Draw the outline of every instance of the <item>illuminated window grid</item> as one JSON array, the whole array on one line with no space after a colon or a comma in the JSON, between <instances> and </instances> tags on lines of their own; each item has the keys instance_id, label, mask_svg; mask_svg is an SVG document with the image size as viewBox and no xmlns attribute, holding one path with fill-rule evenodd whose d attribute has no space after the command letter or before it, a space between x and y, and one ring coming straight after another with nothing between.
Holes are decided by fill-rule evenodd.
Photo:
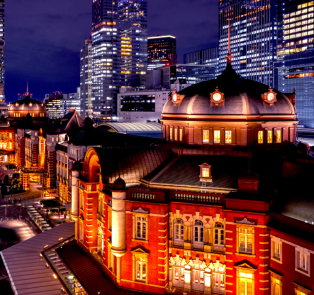
<instances>
[{"instance_id":1,"label":"illuminated window grid","mask_svg":"<svg viewBox=\"0 0 314 295\"><path fill-rule=\"evenodd\" d=\"M225 132L225 143L230 144L232 143L232 131L228 130L226 131Z\"/></svg>"},{"instance_id":2,"label":"illuminated window grid","mask_svg":"<svg viewBox=\"0 0 314 295\"><path fill-rule=\"evenodd\" d=\"M209 143L209 130L203 130L203 143Z\"/></svg>"},{"instance_id":3,"label":"illuminated window grid","mask_svg":"<svg viewBox=\"0 0 314 295\"><path fill-rule=\"evenodd\" d=\"M220 130L214 130L214 143L220 143Z\"/></svg>"},{"instance_id":4,"label":"illuminated window grid","mask_svg":"<svg viewBox=\"0 0 314 295\"><path fill-rule=\"evenodd\" d=\"M263 144L264 142L263 135L264 137L264 133L261 129L259 132L258 130L258 144Z\"/></svg>"}]
</instances>

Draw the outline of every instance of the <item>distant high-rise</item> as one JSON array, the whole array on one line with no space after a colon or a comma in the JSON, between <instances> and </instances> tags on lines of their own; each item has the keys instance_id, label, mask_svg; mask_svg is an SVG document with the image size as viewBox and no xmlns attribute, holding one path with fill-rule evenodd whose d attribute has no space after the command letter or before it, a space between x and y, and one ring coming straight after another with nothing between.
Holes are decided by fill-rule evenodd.
<instances>
[{"instance_id":1,"label":"distant high-rise","mask_svg":"<svg viewBox=\"0 0 314 295\"><path fill-rule=\"evenodd\" d=\"M219 0L219 73L225 69L225 56L228 52L228 23L230 20L231 26L231 54L235 57L232 61L232 66L242 77L260 82L272 86L273 84L273 63L276 58L276 41L277 19L277 0L260 0L262 1L248 0L244 1L240 0Z\"/></svg>"},{"instance_id":2,"label":"distant high-rise","mask_svg":"<svg viewBox=\"0 0 314 295\"><path fill-rule=\"evenodd\" d=\"M81 49L80 60L80 90L81 114L84 118L87 117L93 117L92 90L92 40L85 40L83 48Z\"/></svg>"},{"instance_id":3,"label":"distant high-rise","mask_svg":"<svg viewBox=\"0 0 314 295\"><path fill-rule=\"evenodd\" d=\"M144 87L144 77L146 73L147 63L147 0L120 0L116 1L102 0L93 0L93 6L92 17L93 21L92 28L92 93L93 115L101 121L112 121L116 120L117 108L117 94L120 87L132 87L140 86Z\"/></svg>"},{"instance_id":4,"label":"distant high-rise","mask_svg":"<svg viewBox=\"0 0 314 295\"><path fill-rule=\"evenodd\" d=\"M176 37L169 35L163 36L155 36L147 38L148 42L148 70L159 67L168 65L168 66L176 64L177 60L176 47Z\"/></svg>"},{"instance_id":5,"label":"distant high-rise","mask_svg":"<svg viewBox=\"0 0 314 295\"><path fill-rule=\"evenodd\" d=\"M0 102L4 102L5 97L4 96L4 88L5 76L4 78L5 72L4 52L5 28L5 0L0 0Z\"/></svg>"},{"instance_id":6,"label":"distant high-rise","mask_svg":"<svg viewBox=\"0 0 314 295\"><path fill-rule=\"evenodd\" d=\"M184 63L187 64L206 65L217 66L218 62L218 45L217 47L207 48L209 49L200 50L184 54Z\"/></svg>"},{"instance_id":7,"label":"distant high-rise","mask_svg":"<svg viewBox=\"0 0 314 295\"><path fill-rule=\"evenodd\" d=\"M314 49L313 45L314 37L314 1L309 1L292 0L285 3L280 3L278 17L279 24L277 52L278 60L275 65L275 87L282 92L291 93L296 90L296 108L300 127L307 127L314 128L314 102L313 98L314 88Z\"/></svg>"}]
</instances>

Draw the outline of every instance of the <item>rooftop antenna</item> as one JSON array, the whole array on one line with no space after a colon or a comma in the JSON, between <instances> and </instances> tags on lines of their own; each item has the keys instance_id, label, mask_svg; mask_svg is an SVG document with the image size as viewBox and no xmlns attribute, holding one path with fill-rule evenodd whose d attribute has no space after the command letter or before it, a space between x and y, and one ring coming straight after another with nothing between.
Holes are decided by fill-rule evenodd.
<instances>
[{"instance_id":1,"label":"rooftop antenna","mask_svg":"<svg viewBox=\"0 0 314 295\"><path fill-rule=\"evenodd\" d=\"M27 82L27 92L26 92L28 96L29 92L28 81Z\"/></svg>"},{"instance_id":2,"label":"rooftop antenna","mask_svg":"<svg viewBox=\"0 0 314 295\"><path fill-rule=\"evenodd\" d=\"M228 62L226 63L231 65L231 62L234 57L234 56L231 55L231 28L230 21L231 23L231 18L228 18L228 53L225 57L227 61Z\"/></svg>"}]
</instances>

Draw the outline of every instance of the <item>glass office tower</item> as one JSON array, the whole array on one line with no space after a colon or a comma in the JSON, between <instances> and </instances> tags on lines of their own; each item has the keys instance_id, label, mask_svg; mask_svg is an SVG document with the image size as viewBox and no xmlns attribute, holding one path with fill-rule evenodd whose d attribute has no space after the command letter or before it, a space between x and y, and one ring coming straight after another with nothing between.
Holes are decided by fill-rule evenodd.
<instances>
[{"instance_id":1,"label":"glass office tower","mask_svg":"<svg viewBox=\"0 0 314 295\"><path fill-rule=\"evenodd\" d=\"M117 94L120 87L134 87L139 86L144 87L144 77L146 73L147 63L147 0L121 0L117 1L101 0L93 0L92 48L92 93L93 115L97 122L115 121L117 112Z\"/></svg>"},{"instance_id":2,"label":"glass office tower","mask_svg":"<svg viewBox=\"0 0 314 295\"><path fill-rule=\"evenodd\" d=\"M148 70L163 66L168 66L173 65L177 63L176 44L176 37L169 35L163 36L156 36L148 37Z\"/></svg>"},{"instance_id":3,"label":"glass office tower","mask_svg":"<svg viewBox=\"0 0 314 295\"><path fill-rule=\"evenodd\" d=\"M81 114L84 118L87 117L93 118L93 112L92 89L92 40L85 40L84 45L80 53L80 96L79 98L81 103L80 107L81 111L80 115Z\"/></svg>"},{"instance_id":4,"label":"glass office tower","mask_svg":"<svg viewBox=\"0 0 314 295\"><path fill-rule=\"evenodd\" d=\"M296 108L300 127L305 127L314 128L314 100L313 96L314 90L314 50L313 46L314 36L314 1L307 1L293 0L280 3L278 18L279 23L277 52L278 60L275 65L275 85L281 92L292 93L295 89L296 93Z\"/></svg>"},{"instance_id":5,"label":"glass office tower","mask_svg":"<svg viewBox=\"0 0 314 295\"><path fill-rule=\"evenodd\" d=\"M277 0L262 0L258 1L252 0L219 0L219 72L221 73L225 68L225 57L228 52L228 21L230 18L231 28L231 54L235 57L232 61L233 68L244 78L251 79L272 86L273 84L273 63L276 57L277 4Z\"/></svg>"},{"instance_id":6,"label":"glass office tower","mask_svg":"<svg viewBox=\"0 0 314 295\"><path fill-rule=\"evenodd\" d=\"M218 46L216 47L210 48L196 51L184 54L184 62L185 64L189 64L206 65L217 66L218 62L218 56L219 58L218 51Z\"/></svg>"},{"instance_id":7,"label":"glass office tower","mask_svg":"<svg viewBox=\"0 0 314 295\"><path fill-rule=\"evenodd\" d=\"M5 71L4 54L4 50L5 30L5 0L0 0L0 103L5 101L4 92L4 84L5 76L4 78Z\"/></svg>"}]
</instances>

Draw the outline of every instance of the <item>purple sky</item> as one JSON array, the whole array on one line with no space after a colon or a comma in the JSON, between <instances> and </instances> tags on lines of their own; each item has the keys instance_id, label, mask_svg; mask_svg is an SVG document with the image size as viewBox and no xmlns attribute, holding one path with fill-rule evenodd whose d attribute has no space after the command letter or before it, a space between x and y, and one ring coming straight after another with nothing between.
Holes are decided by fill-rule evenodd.
<instances>
[{"instance_id":1,"label":"purple sky","mask_svg":"<svg viewBox=\"0 0 314 295\"><path fill-rule=\"evenodd\" d=\"M35 0L6 0L6 54L5 58L6 66L6 95L7 101L13 101L17 99L17 94L26 91L26 82L29 81L29 87L35 98L42 101L45 93L50 93L54 91L62 91L63 93L76 92L76 88L79 84L79 52L85 39L89 37L91 29L91 6L92 0L55 0L51 1ZM218 1L210 0L148 0L148 35L157 35L170 34L177 37L177 49L179 62L183 62L183 54L195 50L207 48L216 45L218 41Z\"/></svg>"}]
</instances>

